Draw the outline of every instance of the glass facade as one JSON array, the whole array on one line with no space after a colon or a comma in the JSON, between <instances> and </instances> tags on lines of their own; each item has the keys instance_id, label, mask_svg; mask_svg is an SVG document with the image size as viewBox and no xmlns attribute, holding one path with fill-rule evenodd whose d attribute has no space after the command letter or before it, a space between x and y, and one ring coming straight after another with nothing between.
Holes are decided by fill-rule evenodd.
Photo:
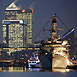
<instances>
[{"instance_id":1,"label":"glass facade","mask_svg":"<svg viewBox=\"0 0 77 77\"><path fill-rule=\"evenodd\" d=\"M8 44L9 47L17 47L15 48L20 47L25 47L32 44L33 42L32 37L33 39L33 10L29 9L30 10L19 9L17 10L16 8L16 11L14 7L12 11L12 7L14 6L17 8L15 5L15 4L12 3L9 7L8 6L6 11L5 9L5 14L3 22L3 42ZM11 9L8 8L10 8L11 6Z\"/></svg>"},{"instance_id":2,"label":"glass facade","mask_svg":"<svg viewBox=\"0 0 77 77\"><path fill-rule=\"evenodd\" d=\"M9 27L9 47L23 47L23 26L19 24L10 24Z\"/></svg>"},{"instance_id":3,"label":"glass facade","mask_svg":"<svg viewBox=\"0 0 77 77\"><path fill-rule=\"evenodd\" d=\"M3 25L3 42L6 43L6 25Z\"/></svg>"},{"instance_id":4,"label":"glass facade","mask_svg":"<svg viewBox=\"0 0 77 77\"><path fill-rule=\"evenodd\" d=\"M25 47L26 43L25 41L26 39L26 27L23 21L21 20L18 21L17 19L17 21L13 20L9 21L7 20L3 20L3 42L8 44L8 47L12 47L16 48L21 47ZM20 23L23 22L22 24ZM9 23L8 24L8 22L9 22ZM7 23L7 24L6 25L6 23Z\"/></svg>"}]
</instances>

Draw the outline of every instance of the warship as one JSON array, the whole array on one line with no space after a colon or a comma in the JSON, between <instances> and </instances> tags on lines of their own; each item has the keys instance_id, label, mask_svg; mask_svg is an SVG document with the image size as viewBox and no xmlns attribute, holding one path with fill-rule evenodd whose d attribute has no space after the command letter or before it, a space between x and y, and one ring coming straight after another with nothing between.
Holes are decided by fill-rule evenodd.
<instances>
[{"instance_id":1,"label":"warship","mask_svg":"<svg viewBox=\"0 0 77 77\"><path fill-rule=\"evenodd\" d=\"M57 29L57 20L58 16L56 16L56 14L52 16L51 19L51 23L52 29L49 29L47 30L51 32L51 38L49 38L47 42L43 40L41 42L42 46L41 44L40 50L41 50L39 54L40 63L40 67L45 68L52 68L50 69L55 68L66 68L67 66L68 64L69 66L69 46L70 46L67 40L62 41L60 35L58 35L58 31L64 30L62 29Z\"/></svg>"}]
</instances>

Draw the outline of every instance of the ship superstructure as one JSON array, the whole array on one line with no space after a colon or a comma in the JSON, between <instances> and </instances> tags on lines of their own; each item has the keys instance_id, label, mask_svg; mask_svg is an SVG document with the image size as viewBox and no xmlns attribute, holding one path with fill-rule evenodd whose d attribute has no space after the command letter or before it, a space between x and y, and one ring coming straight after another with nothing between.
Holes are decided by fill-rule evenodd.
<instances>
[{"instance_id":1,"label":"ship superstructure","mask_svg":"<svg viewBox=\"0 0 77 77\"><path fill-rule=\"evenodd\" d=\"M64 29L57 29L57 18L56 13L52 18L52 22L51 26L52 24L52 29L48 31L51 31L51 38L47 41L49 42L46 42L42 41L41 51L40 55L40 59L41 67L45 67L58 68L66 68L67 66L68 64L69 66L69 46L68 41L64 40L65 41L61 41L60 34L58 37L57 32Z\"/></svg>"}]
</instances>

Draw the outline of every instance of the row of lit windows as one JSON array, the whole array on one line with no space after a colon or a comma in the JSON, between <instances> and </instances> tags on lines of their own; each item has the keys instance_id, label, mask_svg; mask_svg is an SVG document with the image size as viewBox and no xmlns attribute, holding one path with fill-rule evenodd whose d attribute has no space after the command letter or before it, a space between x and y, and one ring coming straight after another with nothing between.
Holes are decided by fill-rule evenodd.
<instances>
[{"instance_id":1,"label":"row of lit windows","mask_svg":"<svg viewBox=\"0 0 77 77\"><path fill-rule=\"evenodd\" d=\"M16 18L16 16L14 15L8 15L10 16L5 16L5 18L3 19L8 20L15 20Z\"/></svg>"},{"instance_id":2,"label":"row of lit windows","mask_svg":"<svg viewBox=\"0 0 77 77\"><path fill-rule=\"evenodd\" d=\"M23 43L21 42L19 43L9 43L9 47L15 47L15 48L19 47L23 47Z\"/></svg>"},{"instance_id":3,"label":"row of lit windows","mask_svg":"<svg viewBox=\"0 0 77 77\"><path fill-rule=\"evenodd\" d=\"M27 38L29 38L27 39L32 38L32 33L27 33Z\"/></svg>"},{"instance_id":4,"label":"row of lit windows","mask_svg":"<svg viewBox=\"0 0 77 77\"><path fill-rule=\"evenodd\" d=\"M4 27L3 25L3 31L6 31L6 26Z\"/></svg>"},{"instance_id":5,"label":"row of lit windows","mask_svg":"<svg viewBox=\"0 0 77 77\"><path fill-rule=\"evenodd\" d=\"M6 40L3 40L3 43L6 43Z\"/></svg>"},{"instance_id":6,"label":"row of lit windows","mask_svg":"<svg viewBox=\"0 0 77 77\"><path fill-rule=\"evenodd\" d=\"M3 32L3 37L6 37L6 32Z\"/></svg>"},{"instance_id":7,"label":"row of lit windows","mask_svg":"<svg viewBox=\"0 0 77 77\"><path fill-rule=\"evenodd\" d=\"M6 14L4 15L16 15L16 12L14 11L9 11L4 13Z\"/></svg>"},{"instance_id":8,"label":"row of lit windows","mask_svg":"<svg viewBox=\"0 0 77 77\"><path fill-rule=\"evenodd\" d=\"M6 40L6 37L3 37L3 40Z\"/></svg>"},{"instance_id":9,"label":"row of lit windows","mask_svg":"<svg viewBox=\"0 0 77 77\"><path fill-rule=\"evenodd\" d=\"M12 41L17 39L18 40L23 40L23 37L12 37L10 38L9 39L9 40L13 40Z\"/></svg>"},{"instance_id":10,"label":"row of lit windows","mask_svg":"<svg viewBox=\"0 0 77 77\"><path fill-rule=\"evenodd\" d=\"M9 44L20 44L23 43L23 40L15 41L13 39L12 41L9 41ZM13 41L14 41L14 42Z\"/></svg>"}]
</instances>

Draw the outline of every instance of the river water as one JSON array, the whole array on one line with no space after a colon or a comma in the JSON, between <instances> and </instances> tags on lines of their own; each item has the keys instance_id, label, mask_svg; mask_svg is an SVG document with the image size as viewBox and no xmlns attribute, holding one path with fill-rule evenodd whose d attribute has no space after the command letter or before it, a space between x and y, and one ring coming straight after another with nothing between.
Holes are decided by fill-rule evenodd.
<instances>
[{"instance_id":1,"label":"river water","mask_svg":"<svg viewBox=\"0 0 77 77\"><path fill-rule=\"evenodd\" d=\"M23 67L25 68L21 67L0 67L0 77L77 77L77 70L69 69L53 69L52 72L49 68L49 70L47 69L33 68L29 68Z\"/></svg>"}]
</instances>

